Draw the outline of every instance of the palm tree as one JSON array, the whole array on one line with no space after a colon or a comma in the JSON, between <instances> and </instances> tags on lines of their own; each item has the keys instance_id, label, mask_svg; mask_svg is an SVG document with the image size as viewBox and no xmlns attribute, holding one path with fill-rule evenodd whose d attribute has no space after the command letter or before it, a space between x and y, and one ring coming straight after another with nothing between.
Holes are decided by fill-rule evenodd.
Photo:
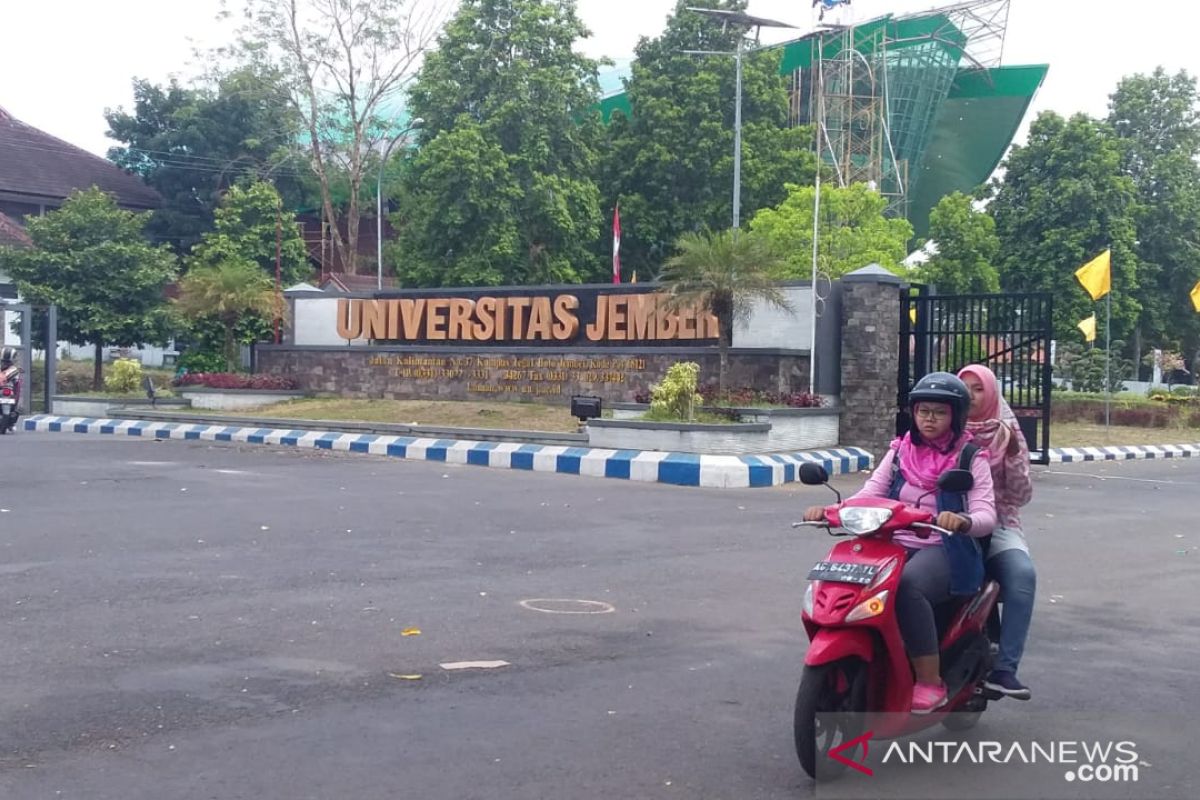
<instances>
[{"instance_id":1,"label":"palm tree","mask_svg":"<svg viewBox=\"0 0 1200 800\"><path fill-rule=\"evenodd\" d=\"M254 261L230 258L213 265L194 266L180 282L180 296L176 302L184 315L190 319L217 318L225 329L224 352L227 370L234 371L237 357L235 335L235 329L240 320L252 314L272 320L276 315L283 316L282 300L276 293L272 281Z\"/></svg>"},{"instance_id":2,"label":"palm tree","mask_svg":"<svg viewBox=\"0 0 1200 800\"><path fill-rule=\"evenodd\" d=\"M727 230L717 232L705 231L684 233L676 243L678 253L666 262L659 278L668 295L668 308L697 307L712 313L719 322L719 391L723 394L727 389L728 356L735 322L748 317L754 302L760 300L784 310L791 310L791 305L772 277L784 265L762 238L752 232Z\"/></svg>"}]
</instances>

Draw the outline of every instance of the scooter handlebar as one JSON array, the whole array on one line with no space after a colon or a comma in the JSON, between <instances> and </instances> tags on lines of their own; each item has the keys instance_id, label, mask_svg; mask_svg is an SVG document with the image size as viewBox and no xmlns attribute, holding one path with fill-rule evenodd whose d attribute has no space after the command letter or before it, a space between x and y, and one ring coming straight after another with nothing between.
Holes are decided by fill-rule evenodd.
<instances>
[{"instance_id":1,"label":"scooter handlebar","mask_svg":"<svg viewBox=\"0 0 1200 800\"><path fill-rule=\"evenodd\" d=\"M807 526L822 527L829 527L830 524L826 521L801 521L799 522L793 522L791 527L795 528Z\"/></svg>"},{"instance_id":2,"label":"scooter handlebar","mask_svg":"<svg viewBox=\"0 0 1200 800\"><path fill-rule=\"evenodd\" d=\"M954 531L949 530L932 523L927 523L916 522L912 523L912 528L923 528L938 532L948 536L956 535Z\"/></svg>"}]
</instances>

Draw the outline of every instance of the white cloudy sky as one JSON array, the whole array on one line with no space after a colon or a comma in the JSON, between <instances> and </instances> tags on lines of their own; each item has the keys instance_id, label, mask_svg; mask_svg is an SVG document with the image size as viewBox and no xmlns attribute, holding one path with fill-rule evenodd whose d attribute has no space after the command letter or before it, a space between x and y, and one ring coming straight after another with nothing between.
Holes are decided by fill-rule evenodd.
<instances>
[{"instance_id":1,"label":"white cloudy sky","mask_svg":"<svg viewBox=\"0 0 1200 800\"><path fill-rule=\"evenodd\" d=\"M130 80L134 75L161 82L174 73L187 77L192 44L219 45L226 29L215 21L220 0L0 0L4 7L0 44L0 104L16 117L100 155L112 144L105 136L104 108L131 103ZM1096 3L1075 0L1013 0L1004 63L1049 63L1052 67L1033 109L1104 114L1108 95L1122 74L1151 70L1158 64L1200 75L1200 50L1194 43L1200 9L1191 3ZM629 57L638 38L659 32L675 0L579 0L580 12L595 35L579 48L593 56ZM750 0L750 12L792 23L801 30L771 34L774 41L810 30L815 20L810 0ZM853 13L860 21L884 13L914 11L945 4L927 0L854 0Z\"/></svg>"}]
</instances>

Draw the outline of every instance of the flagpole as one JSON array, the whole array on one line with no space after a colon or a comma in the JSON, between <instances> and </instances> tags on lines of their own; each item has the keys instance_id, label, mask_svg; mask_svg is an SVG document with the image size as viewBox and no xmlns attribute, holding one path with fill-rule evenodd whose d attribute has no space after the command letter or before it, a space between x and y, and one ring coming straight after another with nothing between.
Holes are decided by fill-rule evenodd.
<instances>
[{"instance_id":1,"label":"flagpole","mask_svg":"<svg viewBox=\"0 0 1200 800\"><path fill-rule=\"evenodd\" d=\"M1105 421L1106 431L1109 427L1110 419L1111 384L1110 377L1111 343L1111 299L1112 293L1110 289L1106 296L1106 352L1105 375L1106 405L1105 403Z\"/></svg>"}]
</instances>

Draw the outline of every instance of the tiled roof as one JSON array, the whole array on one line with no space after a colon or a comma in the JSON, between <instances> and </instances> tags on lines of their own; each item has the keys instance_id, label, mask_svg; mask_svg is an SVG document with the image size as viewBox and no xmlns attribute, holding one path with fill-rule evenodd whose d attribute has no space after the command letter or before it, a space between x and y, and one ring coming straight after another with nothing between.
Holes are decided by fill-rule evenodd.
<instances>
[{"instance_id":1,"label":"tiled roof","mask_svg":"<svg viewBox=\"0 0 1200 800\"><path fill-rule=\"evenodd\" d=\"M116 196L118 204L127 207L147 209L158 207L159 194L136 177L106 160L24 123L16 119L0 108L0 192L11 192L60 201L77 189L86 189L94 185Z\"/></svg>"},{"instance_id":2,"label":"tiled roof","mask_svg":"<svg viewBox=\"0 0 1200 800\"><path fill-rule=\"evenodd\" d=\"M27 232L20 223L0 212L0 246L31 246L32 242Z\"/></svg>"}]
</instances>

